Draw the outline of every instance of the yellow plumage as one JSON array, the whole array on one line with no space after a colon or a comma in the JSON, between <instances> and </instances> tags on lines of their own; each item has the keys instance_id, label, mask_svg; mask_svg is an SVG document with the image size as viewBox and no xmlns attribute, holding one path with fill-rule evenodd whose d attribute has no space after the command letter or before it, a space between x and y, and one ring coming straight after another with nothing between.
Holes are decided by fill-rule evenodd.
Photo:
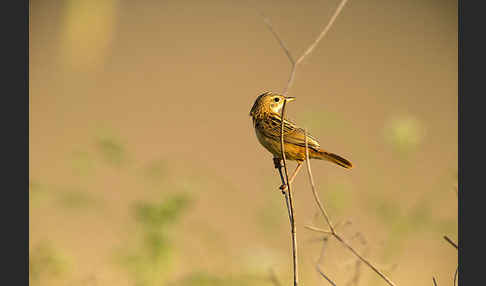
<instances>
[{"instance_id":1,"label":"yellow plumage","mask_svg":"<svg viewBox=\"0 0 486 286\"><path fill-rule=\"evenodd\" d=\"M294 98L287 98L278 94L267 92L257 98L250 112L257 137L259 141L267 150L273 154L274 158L281 159L281 146L280 142L281 130L281 117L279 112L282 107L285 100L290 101ZM305 141L304 130L289 120L284 120L284 142L285 156L287 159L301 162L305 160ZM322 150L317 139L311 135L307 133L307 141L309 149L309 158L316 159L326 160L334 163L346 168L352 168L352 163L338 155Z\"/></svg>"}]
</instances>

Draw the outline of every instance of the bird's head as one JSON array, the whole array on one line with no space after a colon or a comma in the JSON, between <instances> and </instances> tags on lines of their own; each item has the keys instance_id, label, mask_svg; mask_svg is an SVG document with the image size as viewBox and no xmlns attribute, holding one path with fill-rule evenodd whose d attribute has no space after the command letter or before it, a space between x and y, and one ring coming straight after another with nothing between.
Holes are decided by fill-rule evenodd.
<instances>
[{"instance_id":1,"label":"bird's head","mask_svg":"<svg viewBox=\"0 0 486 286\"><path fill-rule=\"evenodd\" d=\"M293 97L286 97L276 93L268 92L262 93L264 94L259 95L254 104L250 112L250 116L255 117L260 114L267 113L275 113L279 114L282 108L285 101L290 102L296 99Z\"/></svg>"}]
</instances>

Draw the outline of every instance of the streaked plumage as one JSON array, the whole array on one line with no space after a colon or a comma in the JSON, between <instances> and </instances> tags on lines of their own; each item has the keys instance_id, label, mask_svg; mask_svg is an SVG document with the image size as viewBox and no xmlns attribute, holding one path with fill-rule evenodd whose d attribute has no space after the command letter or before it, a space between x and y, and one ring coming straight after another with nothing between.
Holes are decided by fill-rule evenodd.
<instances>
[{"instance_id":1,"label":"streaked plumage","mask_svg":"<svg viewBox=\"0 0 486 286\"><path fill-rule=\"evenodd\" d=\"M267 92L260 95L256 100L250 112L257 137L260 143L269 151L273 154L274 158L281 158L281 146L280 142L281 126L281 120L280 111L283 106L284 100L291 101L295 98L287 97L286 99L284 96L271 92ZM305 143L304 130L296 125L295 123L288 120L284 120L284 135L285 155L287 159L301 162L305 160ZM330 161L346 168L352 168L352 163L338 155L324 151L320 148L320 144L316 138L307 133L307 138L309 150L309 157L312 159L318 159Z\"/></svg>"}]
</instances>

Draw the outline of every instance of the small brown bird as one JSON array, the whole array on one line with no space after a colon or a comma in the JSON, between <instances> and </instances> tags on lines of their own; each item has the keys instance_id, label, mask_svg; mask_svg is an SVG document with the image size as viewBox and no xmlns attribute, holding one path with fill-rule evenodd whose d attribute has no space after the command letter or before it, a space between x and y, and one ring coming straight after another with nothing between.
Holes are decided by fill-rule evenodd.
<instances>
[{"instance_id":1,"label":"small brown bird","mask_svg":"<svg viewBox=\"0 0 486 286\"><path fill-rule=\"evenodd\" d=\"M280 112L285 101L290 102L296 98L291 97L287 97L271 92L267 92L258 96L250 112L257 137L260 143L269 151L273 154L274 158L275 167L279 169L281 158L281 145L280 141L281 131L281 117ZM301 163L306 159L304 130L291 121L284 120L284 146L286 159L297 161L300 167ZM307 138L309 154L309 159L315 159L326 160L348 169L353 167L352 163L338 155L326 151L320 148L320 144L316 138L307 133Z\"/></svg>"}]
</instances>

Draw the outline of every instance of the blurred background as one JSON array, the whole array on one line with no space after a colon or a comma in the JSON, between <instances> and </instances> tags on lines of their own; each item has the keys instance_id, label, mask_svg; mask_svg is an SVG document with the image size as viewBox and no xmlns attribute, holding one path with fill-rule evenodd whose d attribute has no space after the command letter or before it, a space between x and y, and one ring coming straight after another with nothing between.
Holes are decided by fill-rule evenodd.
<instances>
[{"instance_id":1,"label":"blurred background","mask_svg":"<svg viewBox=\"0 0 486 286\"><path fill-rule=\"evenodd\" d=\"M264 91L283 91L291 67L283 51L265 25L261 13L267 16L297 58L325 27L340 1L225 1L31 0L30 39L30 191L29 273L31 285L276 285L275 279L288 286L292 278L290 227L277 171L273 167L272 156L258 143L248 114L256 97ZM444 241L443 234L457 241L457 61L457 0L349 1L325 38L298 69L290 94L298 99L287 107L288 116L320 139L323 148L351 160L356 167L350 171L323 161L312 161L313 171L321 198L334 221L348 241L400 285L432 285L432 275L443 285L451 284L457 264L457 251ZM325 240L322 235L305 229L303 225L326 226L314 203L307 176L303 171L294 182L301 285L328 285L315 270L316 264L339 285L386 285L376 275L333 239Z\"/></svg>"}]
</instances>

